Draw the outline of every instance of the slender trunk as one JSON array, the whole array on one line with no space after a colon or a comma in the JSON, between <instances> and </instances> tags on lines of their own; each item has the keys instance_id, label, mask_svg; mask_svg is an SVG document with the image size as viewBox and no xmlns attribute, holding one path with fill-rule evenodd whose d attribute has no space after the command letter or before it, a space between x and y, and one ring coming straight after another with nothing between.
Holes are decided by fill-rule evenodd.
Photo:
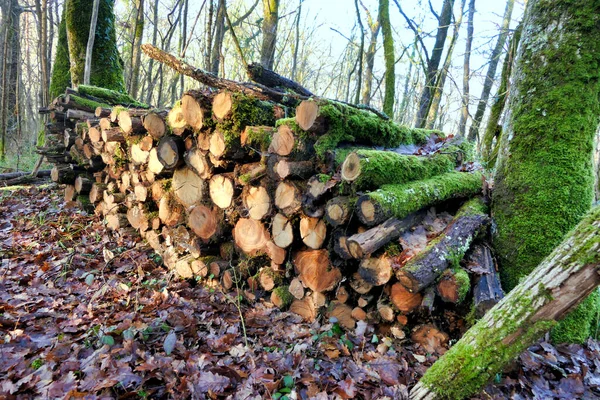
<instances>
[{"instance_id":1,"label":"slender trunk","mask_svg":"<svg viewBox=\"0 0 600 400\"><path fill-rule=\"evenodd\" d=\"M412 54L411 52L409 67L405 80L403 94L402 99L399 110L399 123L405 124L410 120L408 117L408 108L410 95L409 91L410 87L410 83L412 76L412 70L417 48L417 40L416 36L413 45Z\"/></svg>"},{"instance_id":2,"label":"slender trunk","mask_svg":"<svg viewBox=\"0 0 600 400\"><path fill-rule=\"evenodd\" d=\"M425 126L427 117L431 103L432 97L432 91L434 90L438 74L439 66L443 52L447 36L448 28L451 22L454 0L444 0L442 10L439 19L439 23L437 31L435 44L427 64L426 81L420 99L416 126L421 129Z\"/></svg>"},{"instance_id":3,"label":"slender trunk","mask_svg":"<svg viewBox=\"0 0 600 400\"><path fill-rule=\"evenodd\" d=\"M495 79L496 71L505 42L508 35L508 31L514 6L514 0L507 0L504 16L499 37L497 42L492 52L480 100L467 138L472 141L476 140L479 141L479 133L480 125L484 115L490 93Z\"/></svg>"},{"instance_id":4,"label":"slender trunk","mask_svg":"<svg viewBox=\"0 0 600 400\"><path fill-rule=\"evenodd\" d=\"M152 95L155 81L153 74L154 60L150 59L148 67L147 81L146 90L146 103L151 104ZM159 4L159 0L154 0L153 20L153 24L152 45L156 46L157 42L158 30L158 17L159 13L158 10Z\"/></svg>"},{"instance_id":5,"label":"slender trunk","mask_svg":"<svg viewBox=\"0 0 600 400\"><path fill-rule=\"evenodd\" d=\"M206 71L211 71L211 52L212 46L213 28L212 28L214 9L214 0L209 0L209 7L206 20L205 40L204 57L204 67Z\"/></svg>"},{"instance_id":6,"label":"slender trunk","mask_svg":"<svg viewBox=\"0 0 600 400\"><path fill-rule=\"evenodd\" d=\"M466 0L461 0L459 18L455 20L455 25L444 63L438 74L439 75L433 90L431 103L427 117L426 126L427 129L432 129L434 126L436 121L444 87L446 78L451 64L453 51L457 41L462 20L463 12Z\"/></svg>"},{"instance_id":7,"label":"slender trunk","mask_svg":"<svg viewBox=\"0 0 600 400\"><path fill-rule=\"evenodd\" d=\"M136 98L139 87L140 72L139 72L141 60L141 46L143 37L144 23L144 0L136 0L135 4L136 14L135 22L134 22L132 34L132 39L131 66L129 84L129 94L134 98Z\"/></svg>"},{"instance_id":8,"label":"slender trunk","mask_svg":"<svg viewBox=\"0 0 600 400\"><path fill-rule=\"evenodd\" d=\"M591 77L600 75L600 25L593 22L600 11L598 2L559 0L548 1L529 0L523 24L523 32L513 73L515 79L509 94L509 113L505 120L495 176L492 211L498 228L494 231L494 244L500 265L503 288L511 290L541 262L591 207L593 199L593 154L595 133L600 113L600 81ZM559 342L583 342L590 335L592 320L596 313L596 298L588 298L574 314L568 316L552 334L553 340Z\"/></svg>"},{"instance_id":9,"label":"slender trunk","mask_svg":"<svg viewBox=\"0 0 600 400\"><path fill-rule=\"evenodd\" d=\"M0 159L4 160L6 152L7 139L13 134L16 126L16 118L18 77L20 46L20 17L22 10L16 0L11 0L4 18L4 36L3 51L2 74L2 100L0 106Z\"/></svg>"},{"instance_id":10,"label":"slender trunk","mask_svg":"<svg viewBox=\"0 0 600 400\"><path fill-rule=\"evenodd\" d=\"M92 60L92 51L93 51L95 35L97 22L99 6L99 0L93 0L93 7L88 37L86 48L85 60L84 75L83 83L89 86L90 82Z\"/></svg>"},{"instance_id":11,"label":"slender trunk","mask_svg":"<svg viewBox=\"0 0 600 400\"><path fill-rule=\"evenodd\" d=\"M362 84L363 67L364 45L364 27L362 21L358 4L358 0L355 0L355 6L360 32L360 44L358 60L358 65L357 84L355 94L354 103L359 104L360 100L360 96Z\"/></svg>"},{"instance_id":12,"label":"slender trunk","mask_svg":"<svg viewBox=\"0 0 600 400\"><path fill-rule=\"evenodd\" d=\"M474 28L473 24L475 9L475 0L470 0L469 5L467 35L463 66L463 90L461 106L461 116L458 129L458 133L460 136L464 136L466 131L466 126L469 114L468 105L469 107L469 93L470 89L469 85L470 75L470 59Z\"/></svg>"},{"instance_id":13,"label":"slender trunk","mask_svg":"<svg viewBox=\"0 0 600 400\"><path fill-rule=\"evenodd\" d=\"M372 21L369 17L369 24L371 32L370 42L367 51L365 55L366 63L366 67L364 81L364 88L362 94L362 104L369 105L371 100L371 92L373 77L374 61L376 49L377 37L379 33L380 29L379 21Z\"/></svg>"},{"instance_id":14,"label":"slender trunk","mask_svg":"<svg viewBox=\"0 0 600 400\"><path fill-rule=\"evenodd\" d=\"M217 9L214 32L215 32L212 39L213 45L211 55L211 64L209 72L219 76L219 71L221 52L223 42L224 38L225 28L225 0L219 0L219 4Z\"/></svg>"},{"instance_id":15,"label":"slender trunk","mask_svg":"<svg viewBox=\"0 0 600 400\"><path fill-rule=\"evenodd\" d=\"M263 0L263 12L262 33L263 37L261 49L261 65L268 69L273 69L277 33L279 4L280 0Z\"/></svg>"},{"instance_id":16,"label":"slender trunk","mask_svg":"<svg viewBox=\"0 0 600 400\"><path fill-rule=\"evenodd\" d=\"M294 51L293 55L292 62L291 81L296 81L297 64L298 55L298 51L300 43L300 22L302 10L302 4L303 0L299 0L298 9L295 24L295 40ZM359 0L354 0L357 1Z\"/></svg>"},{"instance_id":17,"label":"slender trunk","mask_svg":"<svg viewBox=\"0 0 600 400\"><path fill-rule=\"evenodd\" d=\"M394 45L389 13L389 0L379 0L379 22L382 28L385 65L385 88L383 104L383 110L388 116L393 117L395 90L395 66Z\"/></svg>"}]
</instances>

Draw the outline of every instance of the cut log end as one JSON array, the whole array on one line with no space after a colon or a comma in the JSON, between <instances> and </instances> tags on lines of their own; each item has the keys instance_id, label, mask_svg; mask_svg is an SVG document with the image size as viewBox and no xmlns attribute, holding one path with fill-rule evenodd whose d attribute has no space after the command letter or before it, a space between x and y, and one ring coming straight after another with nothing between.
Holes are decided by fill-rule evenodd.
<instances>
[{"instance_id":1,"label":"cut log end","mask_svg":"<svg viewBox=\"0 0 600 400\"><path fill-rule=\"evenodd\" d=\"M422 301L422 295L419 293L412 293L405 288L401 283L396 283L391 287L390 298L392 302L401 312L408 313L414 310L421 305Z\"/></svg>"},{"instance_id":2,"label":"cut log end","mask_svg":"<svg viewBox=\"0 0 600 400\"><path fill-rule=\"evenodd\" d=\"M342 179L348 182L351 182L355 180L360 176L361 172L361 168L360 159L356 152L352 152L347 156L342 165L341 170L341 175Z\"/></svg>"},{"instance_id":3,"label":"cut log end","mask_svg":"<svg viewBox=\"0 0 600 400\"><path fill-rule=\"evenodd\" d=\"M302 130L308 131L314 124L319 113L319 106L315 101L305 100L300 103L300 104L296 109L296 122Z\"/></svg>"}]
</instances>

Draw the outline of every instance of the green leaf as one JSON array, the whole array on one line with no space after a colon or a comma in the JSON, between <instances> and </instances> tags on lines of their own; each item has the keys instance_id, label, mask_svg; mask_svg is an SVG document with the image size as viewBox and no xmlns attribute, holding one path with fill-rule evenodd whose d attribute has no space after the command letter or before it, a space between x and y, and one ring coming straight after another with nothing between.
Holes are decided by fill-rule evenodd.
<instances>
[{"instance_id":1,"label":"green leaf","mask_svg":"<svg viewBox=\"0 0 600 400\"><path fill-rule=\"evenodd\" d=\"M379 340L376 334L374 334L372 339L371 342L372 343L378 343L379 341Z\"/></svg>"},{"instance_id":2,"label":"green leaf","mask_svg":"<svg viewBox=\"0 0 600 400\"><path fill-rule=\"evenodd\" d=\"M291 393L291 389L286 387L281 389L278 391L281 393Z\"/></svg>"},{"instance_id":3,"label":"green leaf","mask_svg":"<svg viewBox=\"0 0 600 400\"><path fill-rule=\"evenodd\" d=\"M115 341L113 337L109 335L105 335L101 337L101 343L105 344L106 345L113 346L115 343Z\"/></svg>"},{"instance_id":4,"label":"green leaf","mask_svg":"<svg viewBox=\"0 0 600 400\"><path fill-rule=\"evenodd\" d=\"M281 398L282 394L278 392L277 392L272 395L272 399L277 400Z\"/></svg>"},{"instance_id":5,"label":"green leaf","mask_svg":"<svg viewBox=\"0 0 600 400\"><path fill-rule=\"evenodd\" d=\"M292 388L294 385L294 379L289 375L285 375L283 379L284 386L288 388Z\"/></svg>"}]
</instances>

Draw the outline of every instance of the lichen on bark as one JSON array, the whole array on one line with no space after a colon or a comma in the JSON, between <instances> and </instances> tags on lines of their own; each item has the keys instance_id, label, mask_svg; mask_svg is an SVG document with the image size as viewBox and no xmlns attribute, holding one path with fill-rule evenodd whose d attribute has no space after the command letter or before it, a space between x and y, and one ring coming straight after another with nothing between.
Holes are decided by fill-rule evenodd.
<instances>
[{"instance_id":1,"label":"lichen on bark","mask_svg":"<svg viewBox=\"0 0 600 400\"><path fill-rule=\"evenodd\" d=\"M593 175L592 158L594 135L600 113L600 40L600 2L577 0L539 0L528 3L523 34L514 71L508 114L504 125L496 174L492 210L497 226L494 238L494 244L501 266L500 270L504 288L510 290L540 262L560 241L566 232L574 226L591 206L593 199ZM579 312L572 315L578 322L567 322L571 326L580 326L580 335L569 334L560 327L555 332L554 337L561 341L580 342L583 337L590 335L590 312ZM596 300L588 300L580 307L594 307Z\"/></svg>"}]
</instances>

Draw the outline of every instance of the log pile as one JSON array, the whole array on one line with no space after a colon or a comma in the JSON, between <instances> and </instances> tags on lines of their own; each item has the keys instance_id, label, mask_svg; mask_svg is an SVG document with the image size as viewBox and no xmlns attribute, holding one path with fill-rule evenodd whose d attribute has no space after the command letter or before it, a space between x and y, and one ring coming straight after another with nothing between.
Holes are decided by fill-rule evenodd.
<instances>
[{"instance_id":1,"label":"log pile","mask_svg":"<svg viewBox=\"0 0 600 400\"><path fill-rule=\"evenodd\" d=\"M295 109L239 92L190 90L169 110L157 110L111 92L100 92L81 86L56 99L48 109L52 121L47 127L55 143L39 151L55 163L51 179L65 185L65 199L75 199L104 217L107 227L117 232L137 231L162 258L165 266L181 278L220 282L226 290L237 289L249 299L264 297L280 308L291 310L310 322L323 315L352 330L360 319L379 323L399 336L410 332L412 339L433 351L441 351L449 338L445 331L459 331L471 299L478 316L502 297L492 256L484 245L470 246L484 235L489 221L482 193L482 174L472 167L470 144L436 131L407 128L381 118L371 112L324 100L303 100Z\"/></svg>"}]
</instances>

